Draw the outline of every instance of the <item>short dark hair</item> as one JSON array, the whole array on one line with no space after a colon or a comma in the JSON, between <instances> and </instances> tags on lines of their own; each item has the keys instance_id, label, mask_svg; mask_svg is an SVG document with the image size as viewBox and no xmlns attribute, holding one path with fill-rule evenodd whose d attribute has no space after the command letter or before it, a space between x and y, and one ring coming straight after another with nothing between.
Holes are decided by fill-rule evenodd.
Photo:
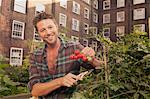
<instances>
[{"instance_id":1,"label":"short dark hair","mask_svg":"<svg viewBox=\"0 0 150 99\"><path fill-rule=\"evenodd\" d=\"M47 12L42 12L38 14L37 14L33 20L33 24L36 30L38 31L37 27L37 23L42 20L47 19L52 19L53 20L55 24L57 24L55 19L54 16L51 15L46 13Z\"/></svg>"}]
</instances>

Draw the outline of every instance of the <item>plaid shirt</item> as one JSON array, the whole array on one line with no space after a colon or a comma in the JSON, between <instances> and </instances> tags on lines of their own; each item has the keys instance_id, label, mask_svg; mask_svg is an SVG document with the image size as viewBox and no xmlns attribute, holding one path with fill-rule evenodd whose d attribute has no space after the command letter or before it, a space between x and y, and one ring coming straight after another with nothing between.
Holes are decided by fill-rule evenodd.
<instances>
[{"instance_id":1,"label":"plaid shirt","mask_svg":"<svg viewBox=\"0 0 150 99\"><path fill-rule=\"evenodd\" d=\"M71 54L73 54L75 49L82 50L83 48L83 47L80 43L74 42L67 42L61 39L60 38L61 44L60 48L58 52L58 57L55 66L51 66L55 68L52 68L50 71L48 68L47 61L46 57L47 59L46 49L47 45L46 45L38 50L31 54L30 61L31 65L29 69L30 78L29 79L28 86L30 90L31 91L34 84L38 83L47 82L57 78L62 77L68 73L79 74L80 68L81 65L86 68L94 68L88 62L86 63L82 62L78 60L72 60L69 58ZM70 96L75 89L75 87L71 87L71 88L63 86L55 90L49 94L48 95L39 97L41 99L63 99L62 95L66 99L66 97L70 97ZM64 95L65 93L65 97Z\"/></svg>"}]
</instances>

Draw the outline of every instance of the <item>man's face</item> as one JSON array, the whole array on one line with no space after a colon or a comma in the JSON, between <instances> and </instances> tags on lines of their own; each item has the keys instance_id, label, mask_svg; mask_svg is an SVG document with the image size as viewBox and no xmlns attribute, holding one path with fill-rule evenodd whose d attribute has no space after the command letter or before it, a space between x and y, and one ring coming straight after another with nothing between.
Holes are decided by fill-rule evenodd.
<instances>
[{"instance_id":1,"label":"man's face","mask_svg":"<svg viewBox=\"0 0 150 99\"><path fill-rule=\"evenodd\" d=\"M52 19L45 19L43 20L38 22L37 25L38 32L40 36L47 44L52 45L56 44L58 36L58 27L57 26Z\"/></svg>"}]
</instances>

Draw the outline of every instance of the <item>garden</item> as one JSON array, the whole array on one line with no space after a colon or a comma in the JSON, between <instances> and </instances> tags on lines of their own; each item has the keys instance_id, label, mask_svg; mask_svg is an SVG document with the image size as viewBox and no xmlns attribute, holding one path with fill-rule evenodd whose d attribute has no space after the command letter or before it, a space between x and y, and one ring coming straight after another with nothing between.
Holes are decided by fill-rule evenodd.
<instances>
[{"instance_id":1,"label":"garden","mask_svg":"<svg viewBox=\"0 0 150 99\"><path fill-rule=\"evenodd\" d=\"M150 40L148 37L148 33L136 31L133 32L135 33L131 33L122 37L118 37L116 42L112 42L108 39L104 38L99 35L97 38L103 45L103 50L100 52L96 52L100 54L102 59L105 61L104 68L95 70L95 71L78 83L76 90L73 95L72 99L150 99ZM23 62L23 66L11 66L5 63L5 59L4 57L0 57L0 97L8 96L13 95L24 93L29 93L28 89L27 88L28 76L29 78L28 70L29 62L28 57L25 58Z\"/></svg>"}]
</instances>

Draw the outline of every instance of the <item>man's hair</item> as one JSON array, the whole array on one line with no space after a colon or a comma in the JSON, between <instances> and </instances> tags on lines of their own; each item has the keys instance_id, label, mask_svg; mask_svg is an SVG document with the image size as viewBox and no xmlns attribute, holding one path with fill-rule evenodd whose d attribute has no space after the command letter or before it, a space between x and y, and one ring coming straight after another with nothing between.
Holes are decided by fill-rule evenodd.
<instances>
[{"instance_id":1,"label":"man's hair","mask_svg":"<svg viewBox=\"0 0 150 99\"><path fill-rule=\"evenodd\" d=\"M40 12L42 13L37 14L33 20L33 24L36 30L38 31L37 27L37 23L45 19L52 19L55 24L57 24L55 18L51 15L44 12Z\"/></svg>"}]
</instances>

